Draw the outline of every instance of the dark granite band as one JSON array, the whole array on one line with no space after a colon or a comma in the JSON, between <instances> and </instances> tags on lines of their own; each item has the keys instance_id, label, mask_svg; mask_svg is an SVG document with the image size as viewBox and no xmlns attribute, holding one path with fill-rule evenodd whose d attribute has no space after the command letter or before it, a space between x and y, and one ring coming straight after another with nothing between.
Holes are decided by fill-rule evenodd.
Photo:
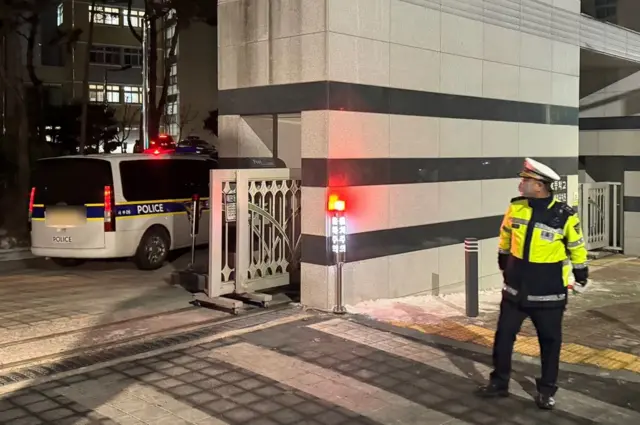
<instances>
[{"instance_id":1,"label":"dark granite band","mask_svg":"<svg viewBox=\"0 0 640 425\"><path fill-rule=\"evenodd\" d=\"M347 245L346 262L352 262L440 247L463 243L465 238L472 237L483 239L497 237L503 216L486 217L415 226L389 229L347 235ZM329 265L334 264L331 249L330 238L322 236L302 234L302 262L320 265ZM464 264L459 264L452 267L464 267ZM497 260L497 245L496 247L496 262Z\"/></svg>"},{"instance_id":2,"label":"dark granite band","mask_svg":"<svg viewBox=\"0 0 640 425\"><path fill-rule=\"evenodd\" d=\"M524 158L384 158L362 159L342 159L302 158L302 185L309 187L332 187L404 184L516 178L523 165ZM554 169L559 175L576 175L578 171L578 159L574 157L538 157L537 159Z\"/></svg>"},{"instance_id":3,"label":"dark granite band","mask_svg":"<svg viewBox=\"0 0 640 425\"><path fill-rule=\"evenodd\" d=\"M314 82L253 87L224 90L218 91L219 115L253 115L287 113L298 113L302 111L323 110L331 110L465 119L578 126L579 108L562 106L439 93L329 81Z\"/></svg>"}]
</instances>

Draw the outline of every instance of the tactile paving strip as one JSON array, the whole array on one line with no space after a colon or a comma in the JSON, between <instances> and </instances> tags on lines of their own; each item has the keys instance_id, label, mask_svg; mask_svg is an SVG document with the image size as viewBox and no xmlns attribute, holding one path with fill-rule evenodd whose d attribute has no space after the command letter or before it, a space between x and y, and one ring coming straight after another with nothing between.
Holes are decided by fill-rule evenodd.
<instances>
[{"instance_id":1,"label":"tactile paving strip","mask_svg":"<svg viewBox=\"0 0 640 425\"><path fill-rule=\"evenodd\" d=\"M573 343L567 343L562 346L561 361L565 363L589 365L609 370L618 370L622 369L640 374L640 357L632 354L609 349L596 349ZM451 321L445 321L441 324L433 324L423 325L412 323L390 322L392 325L416 330L426 334L435 335L454 340L465 342L469 342L487 347L492 347L495 331L493 330L474 325L457 324ZM538 340L536 336L527 336L520 334L514 346L514 352L531 357L539 357L540 351Z\"/></svg>"}]
</instances>

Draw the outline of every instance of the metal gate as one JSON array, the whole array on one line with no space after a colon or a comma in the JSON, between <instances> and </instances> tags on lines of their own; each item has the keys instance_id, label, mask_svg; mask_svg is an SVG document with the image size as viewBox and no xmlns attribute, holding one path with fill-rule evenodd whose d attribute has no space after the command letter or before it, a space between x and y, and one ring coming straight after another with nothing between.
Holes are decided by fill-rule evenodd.
<instances>
[{"instance_id":1,"label":"metal gate","mask_svg":"<svg viewBox=\"0 0 640 425\"><path fill-rule=\"evenodd\" d=\"M211 205L208 284L207 295L212 298L228 294L250 294L261 290L290 284L291 274L299 269L301 228L300 205L300 169L250 169L246 170L212 170L210 178L210 201Z\"/></svg>"},{"instance_id":2,"label":"metal gate","mask_svg":"<svg viewBox=\"0 0 640 425\"><path fill-rule=\"evenodd\" d=\"M621 183L608 182L580 183L580 214L586 247L589 250L605 249L618 251L622 250L621 243L621 227L623 216L623 195Z\"/></svg>"}]
</instances>

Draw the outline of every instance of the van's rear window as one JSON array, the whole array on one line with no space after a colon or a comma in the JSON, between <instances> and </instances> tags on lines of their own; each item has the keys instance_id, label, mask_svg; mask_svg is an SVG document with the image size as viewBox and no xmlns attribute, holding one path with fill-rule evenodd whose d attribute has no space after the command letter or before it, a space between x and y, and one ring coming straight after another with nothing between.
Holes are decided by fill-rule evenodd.
<instances>
[{"instance_id":1,"label":"van's rear window","mask_svg":"<svg viewBox=\"0 0 640 425\"><path fill-rule=\"evenodd\" d=\"M77 157L79 158L64 158L40 160L36 165L33 177L33 184L36 188L34 203L49 205L82 205L92 203L104 203L104 187L113 185L111 166L110 162L101 159Z\"/></svg>"}]
</instances>

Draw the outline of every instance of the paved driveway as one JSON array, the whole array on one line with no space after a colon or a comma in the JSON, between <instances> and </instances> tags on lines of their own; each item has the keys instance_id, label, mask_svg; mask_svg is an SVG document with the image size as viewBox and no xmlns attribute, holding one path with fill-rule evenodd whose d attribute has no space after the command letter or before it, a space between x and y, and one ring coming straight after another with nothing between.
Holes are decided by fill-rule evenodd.
<instances>
[{"instance_id":1,"label":"paved driveway","mask_svg":"<svg viewBox=\"0 0 640 425\"><path fill-rule=\"evenodd\" d=\"M64 353L124 343L134 339L173 331L187 327L197 326L225 316L225 313L190 306L191 294L178 287L173 287L168 284L170 274L174 269L186 266L188 259L187 255L155 272L139 271L128 261L91 262L77 268L63 269L51 264L44 265L0 275L0 371L22 365L27 362L49 360ZM207 252L199 252L199 260L204 261Z\"/></svg>"}]
</instances>

